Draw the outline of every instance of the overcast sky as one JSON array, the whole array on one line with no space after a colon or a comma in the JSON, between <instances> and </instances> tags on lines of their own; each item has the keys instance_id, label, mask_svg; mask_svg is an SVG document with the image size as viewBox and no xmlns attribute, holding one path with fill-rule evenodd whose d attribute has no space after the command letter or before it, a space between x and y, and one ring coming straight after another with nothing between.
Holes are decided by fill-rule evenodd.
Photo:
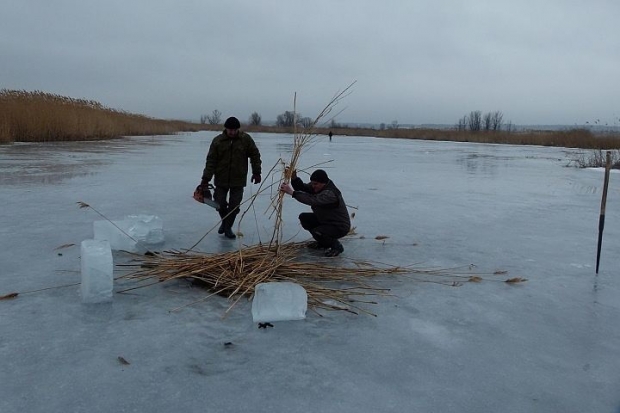
<instances>
[{"instance_id":1,"label":"overcast sky","mask_svg":"<svg viewBox=\"0 0 620 413\"><path fill-rule=\"evenodd\" d=\"M472 110L504 112L504 120L519 124L591 124L600 118L600 124L620 125L620 0L312 0L226 0L0 0L0 88L36 90L74 97L96 100L109 107L154 117L193 120L218 108L224 117L235 115L245 122L252 112L258 112L266 122L292 107L297 92L297 110L304 116L315 117L335 93L356 81L351 93L339 106L338 123L358 122L414 124L433 123L453 124Z\"/></svg>"}]
</instances>

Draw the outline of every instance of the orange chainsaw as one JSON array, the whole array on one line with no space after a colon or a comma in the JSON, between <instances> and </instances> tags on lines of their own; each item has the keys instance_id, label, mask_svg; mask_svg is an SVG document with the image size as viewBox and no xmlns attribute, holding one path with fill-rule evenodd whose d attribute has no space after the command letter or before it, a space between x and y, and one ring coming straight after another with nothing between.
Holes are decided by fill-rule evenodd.
<instances>
[{"instance_id":1,"label":"orange chainsaw","mask_svg":"<svg viewBox=\"0 0 620 413\"><path fill-rule=\"evenodd\" d=\"M215 187L209 183L205 189L201 184L197 186L193 194L193 198L198 202L203 203L212 207L218 211L220 207L217 202L213 200L213 197L211 191Z\"/></svg>"}]
</instances>

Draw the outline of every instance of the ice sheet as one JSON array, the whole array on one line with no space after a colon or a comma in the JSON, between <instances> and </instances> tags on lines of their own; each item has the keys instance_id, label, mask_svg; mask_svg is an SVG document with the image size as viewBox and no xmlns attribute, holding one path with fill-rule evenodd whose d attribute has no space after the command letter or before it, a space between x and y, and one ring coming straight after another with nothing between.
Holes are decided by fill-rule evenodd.
<instances>
[{"instance_id":1,"label":"ice sheet","mask_svg":"<svg viewBox=\"0 0 620 413\"><path fill-rule=\"evenodd\" d=\"M80 209L76 203L83 200L111 219L138 212L159 216L166 224L166 248L181 249L191 246L220 221L216 211L191 199L199 180L212 134L206 132L168 137L145 137L102 142L0 146L0 295L20 291L18 298L0 301L0 412L225 411L282 412L611 412L620 410L620 274L620 174L610 176L600 273L594 273L603 173L599 170L584 170L566 166L579 150L555 148L343 137L320 141L302 156L300 168L310 172L317 163L330 174L355 216L356 235L343 240L345 253L330 262L346 264L349 259L452 270L464 278L454 286L435 276L424 282L412 277L387 277L379 282L392 296L373 298L368 306L377 317L340 312L308 313L305 320L260 330L252 320L251 303L243 299L228 311L231 303L218 295L205 300L205 291L186 281L163 283L114 295L113 306L81 306L79 291L80 242L92 237L92 222L102 218L90 209ZM217 253L270 240L272 226L265 213L271 193L261 194L238 228L245 235L234 242L212 231L195 249ZM266 172L291 150L291 135L253 134L262 153ZM296 219L307 208L288 197L284 205L284 239L308 240ZM117 279L114 291L136 286L128 280ZM513 285L503 282L510 277L526 277L528 282ZM256 185L246 187L246 199L257 191ZM484 279L481 283L466 282L474 274ZM116 251L114 260L127 258Z\"/></svg>"}]
</instances>

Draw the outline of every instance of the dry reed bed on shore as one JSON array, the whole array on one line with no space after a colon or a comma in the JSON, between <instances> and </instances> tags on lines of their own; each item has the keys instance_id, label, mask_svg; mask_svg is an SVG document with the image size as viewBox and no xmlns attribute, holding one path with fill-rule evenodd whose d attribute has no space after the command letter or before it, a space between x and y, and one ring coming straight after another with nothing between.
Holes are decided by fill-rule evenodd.
<instances>
[{"instance_id":1,"label":"dry reed bed on shore","mask_svg":"<svg viewBox=\"0 0 620 413\"><path fill-rule=\"evenodd\" d=\"M585 128L575 128L564 130L554 130L482 131L473 132L449 129L416 128L382 129L350 127L329 128L325 127L315 127L312 132L319 135L326 135L331 131L334 135L334 141L358 136L382 138L463 142L501 144L546 146L588 149L620 149L620 134L616 132L596 134ZM248 125L242 127L248 132L271 133L294 133L294 128L262 125ZM201 125L202 130L218 131L222 129L222 125Z\"/></svg>"},{"instance_id":2,"label":"dry reed bed on shore","mask_svg":"<svg viewBox=\"0 0 620 413\"><path fill-rule=\"evenodd\" d=\"M40 142L108 139L123 136L158 135L174 134L178 132L203 130L214 131L221 131L224 126L204 124L175 120L161 120L108 108L93 100L78 99L37 91L32 92L2 89L0 93L0 143L19 142ZM331 131L336 135L336 139L346 136L363 136L385 138L410 139L548 146L591 149L620 149L620 134L613 132L596 135L585 127L577 127L565 130L551 131L530 130L522 131L461 131L454 129L413 128L383 129L348 127L329 128L323 125L313 125L313 133L325 135ZM244 129L250 132L283 133L294 133L294 127L281 127L265 125L244 125Z\"/></svg>"},{"instance_id":3,"label":"dry reed bed on shore","mask_svg":"<svg viewBox=\"0 0 620 413\"><path fill-rule=\"evenodd\" d=\"M427 129L423 128L407 129L394 129L378 130L372 129L340 128L331 130L334 134L342 136L363 136L383 138L410 139L463 142L545 146L590 149L620 149L620 133L607 133L603 135L596 135L587 129L577 128L565 130L547 131L528 130L524 131L480 131L476 132L466 131L460 131L453 129ZM327 134L330 129L321 129L316 132Z\"/></svg>"},{"instance_id":4,"label":"dry reed bed on shore","mask_svg":"<svg viewBox=\"0 0 620 413\"><path fill-rule=\"evenodd\" d=\"M187 122L160 120L108 108L96 101L72 98L38 91L31 92L2 89L0 93L0 142L45 142L91 140L115 138L122 136L137 136L173 134L182 131L194 131L199 130L195 125Z\"/></svg>"}]
</instances>

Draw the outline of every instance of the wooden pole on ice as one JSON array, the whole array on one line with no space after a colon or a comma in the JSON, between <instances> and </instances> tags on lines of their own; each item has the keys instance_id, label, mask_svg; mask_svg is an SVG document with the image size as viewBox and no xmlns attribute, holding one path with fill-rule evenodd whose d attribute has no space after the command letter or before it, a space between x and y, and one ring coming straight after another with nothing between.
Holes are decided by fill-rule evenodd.
<instances>
[{"instance_id":1,"label":"wooden pole on ice","mask_svg":"<svg viewBox=\"0 0 620 413\"><path fill-rule=\"evenodd\" d=\"M598 247L597 245L596 271L597 275L599 271L600 254L601 252L602 241L602 237L604 226L605 216L606 200L607 196L609 179L611 164L611 151L606 151L606 162L604 180L604 184L601 205L601 210L599 220Z\"/></svg>"}]
</instances>

